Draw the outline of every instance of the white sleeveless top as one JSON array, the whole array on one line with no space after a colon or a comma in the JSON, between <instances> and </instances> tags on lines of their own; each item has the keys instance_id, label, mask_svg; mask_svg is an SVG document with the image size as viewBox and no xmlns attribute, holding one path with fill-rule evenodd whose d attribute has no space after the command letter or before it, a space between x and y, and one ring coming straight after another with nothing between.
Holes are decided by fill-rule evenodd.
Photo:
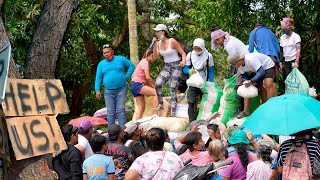
<instances>
[{"instance_id":1,"label":"white sleeveless top","mask_svg":"<svg viewBox=\"0 0 320 180\"><path fill-rule=\"evenodd\" d=\"M160 42L159 45L159 54L163 56L165 64L166 63L170 63L174 62L179 61L182 59L180 58L177 50L171 48L171 42L172 38L170 38L169 41L168 47L165 51L161 50L160 46Z\"/></svg>"}]
</instances>

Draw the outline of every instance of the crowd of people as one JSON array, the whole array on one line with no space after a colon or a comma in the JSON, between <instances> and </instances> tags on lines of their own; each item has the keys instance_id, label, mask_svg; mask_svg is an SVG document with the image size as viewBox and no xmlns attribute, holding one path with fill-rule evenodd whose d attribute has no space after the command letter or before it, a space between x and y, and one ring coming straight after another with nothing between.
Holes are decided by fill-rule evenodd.
<instances>
[{"instance_id":1,"label":"crowd of people","mask_svg":"<svg viewBox=\"0 0 320 180\"><path fill-rule=\"evenodd\" d=\"M277 138L263 134L257 136L253 136L248 129L236 126L231 126L222 133L217 124L207 124L207 132L209 135L209 139L205 140L199 130L199 124L190 125L186 133L174 140L174 144L173 148L167 148L166 144L170 145L170 140L166 131L159 128L152 128L148 130L139 127L139 123L129 122L124 128L115 123L108 128L108 132L103 134L93 131L94 126L89 127L89 135L85 138L90 144L83 150L80 146L79 141L80 137L79 132L86 128L90 122L82 119L80 129L73 125L68 124L62 127L62 134L69 148L53 158L53 168L58 174L60 179L87 179L91 180L110 179L125 179L129 180L144 179L172 179L188 162L195 166L204 166L212 162L214 166L224 161L232 160L234 162L229 166L220 170L213 176L217 179L262 180L291 179L297 177L303 179L307 179L319 177L320 173L320 147L317 139L314 138L312 129L305 130L291 135L288 140L284 141L282 136ZM299 167L298 171L292 170L291 163L297 163L292 167ZM305 148L308 154L304 154L301 148ZM85 153L81 153L81 149Z\"/></svg>"},{"instance_id":2,"label":"crowd of people","mask_svg":"<svg viewBox=\"0 0 320 180\"><path fill-rule=\"evenodd\" d=\"M137 103L136 119L142 118L145 107L144 96L155 96L153 104L154 113L157 114L164 109L162 90L165 83L170 79L171 111L171 116L175 116L177 104L177 91L182 89L179 85L183 76L199 73L205 81L214 82L214 60L212 54L206 49L204 40L200 38L194 39L192 51L186 52L186 46L179 40L169 37L169 30L165 24L159 24L154 28L156 36L142 59L136 67L131 61L122 56L115 56L112 46L108 44L103 46L103 54L104 58L98 65L95 84L96 98L101 99L100 87L103 81L105 103L107 108L108 132L101 134L96 132L90 121L86 120L81 121L79 127L68 125L62 126L62 133L69 148L53 158L53 166L60 179L125 179L129 180L140 179L172 179L189 162L195 166L202 166L212 163L216 165L226 160L234 161L230 166L220 170L213 176L217 179L234 180L295 179L293 178L308 179L320 177L320 146L309 129L291 135L286 142L280 141L285 137L262 134L254 137L248 129L236 126L231 126L222 131L217 124L205 123L209 139L205 139L199 129L200 124L195 120L196 114L197 100L202 94L201 89L194 87L187 87L188 114L190 125L186 133L177 138L172 142L165 130L158 128L152 128L148 130L139 127L139 123L132 122L126 123L125 106L127 93L126 81L132 77L130 89ZM278 73L282 71L285 79L294 67L299 67L301 40L298 34L294 32L293 20L289 18L283 18L280 23L284 34L280 37L280 44L272 31L259 22L249 34L249 47L235 37L221 29L213 28L211 33L212 49L224 47L228 54L227 61L230 65L230 74L238 74L237 87L243 84L247 87L251 85L257 86L263 103L272 97L277 96L278 92L275 84L278 79ZM238 97L239 105L236 117L241 118L249 115L250 99L245 99ZM150 66L161 55L164 60L164 66L154 82L151 76ZM220 116L216 112L212 117ZM309 152L298 154L294 152ZM300 169L294 171L292 167Z\"/></svg>"}]
</instances>

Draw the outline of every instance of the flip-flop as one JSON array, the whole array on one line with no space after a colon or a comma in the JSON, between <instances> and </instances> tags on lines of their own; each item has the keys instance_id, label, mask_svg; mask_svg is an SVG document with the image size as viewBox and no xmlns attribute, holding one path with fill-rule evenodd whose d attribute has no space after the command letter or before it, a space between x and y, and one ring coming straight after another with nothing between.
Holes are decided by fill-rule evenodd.
<instances>
[{"instance_id":1,"label":"flip-flop","mask_svg":"<svg viewBox=\"0 0 320 180\"><path fill-rule=\"evenodd\" d=\"M241 119L241 118L249 116L249 115L242 111L242 112L237 115L236 118Z\"/></svg>"}]
</instances>

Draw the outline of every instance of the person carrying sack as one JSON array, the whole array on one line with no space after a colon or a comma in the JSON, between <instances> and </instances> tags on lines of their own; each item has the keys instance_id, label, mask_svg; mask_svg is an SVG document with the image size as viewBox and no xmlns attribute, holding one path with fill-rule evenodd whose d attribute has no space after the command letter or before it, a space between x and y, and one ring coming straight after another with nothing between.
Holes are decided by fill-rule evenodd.
<instances>
[{"instance_id":1,"label":"person carrying sack","mask_svg":"<svg viewBox=\"0 0 320 180\"><path fill-rule=\"evenodd\" d=\"M214 67L213 69L214 64L213 57L211 53L209 53L205 47L205 43L203 39L199 38L198 38L194 40L193 47L193 51L189 52L187 55L186 60L186 64L183 69L183 73L185 74L189 74L189 76L196 73L199 73L203 79L212 82L214 81ZM202 94L201 89L194 87L189 86L188 93L187 91L188 111L189 120L190 122L194 120L195 120L195 112L194 108L196 104L198 95L202 96Z\"/></svg>"}]
</instances>

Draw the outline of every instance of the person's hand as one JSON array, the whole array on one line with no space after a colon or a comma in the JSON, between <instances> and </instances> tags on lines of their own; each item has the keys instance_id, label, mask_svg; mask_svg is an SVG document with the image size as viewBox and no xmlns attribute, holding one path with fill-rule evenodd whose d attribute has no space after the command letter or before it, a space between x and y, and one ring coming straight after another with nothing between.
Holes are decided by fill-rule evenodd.
<instances>
[{"instance_id":1,"label":"person's hand","mask_svg":"<svg viewBox=\"0 0 320 180\"><path fill-rule=\"evenodd\" d=\"M244 83L245 87L248 88L252 83L252 81L250 80L246 80Z\"/></svg>"},{"instance_id":2,"label":"person's hand","mask_svg":"<svg viewBox=\"0 0 320 180\"><path fill-rule=\"evenodd\" d=\"M279 72L283 72L282 71L283 66L281 62L280 63Z\"/></svg>"},{"instance_id":3,"label":"person's hand","mask_svg":"<svg viewBox=\"0 0 320 180\"><path fill-rule=\"evenodd\" d=\"M296 61L294 65L295 65L296 68L299 68L299 62Z\"/></svg>"},{"instance_id":4,"label":"person's hand","mask_svg":"<svg viewBox=\"0 0 320 180\"><path fill-rule=\"evenodd\" d=\"M152 42L155 42L159 40L155 37L153 37Z\"/></svg>"},{"instance_id":5,"label":"person's hand","mask_svg":"<svg viewBox=\"0 0 320 180\"><path fill-rule=\"evenodd\" d=\"M220 117L222 115L218 112L216 112L212 114L208 119L209 121L216 118L216 117Z\"/></svg>"},{"instance_id":6,"label":"person's hand","mask_svg":"<svg viewBox=\"0 0 320 180\"><path fill-rule=\"evenodd\" d=\"M201 124L197 124L193 126L191 130L191 132L197 132L198 130L198 126Z\"/></svg>"},{"instance_id":7,"label":"person's hand","mask_svg":"<svg viewBox=\"0 0 320 180\"><path fill-rule=\"evenodd\" d=\"M101 100L101 92L96 92L96 99Z\"/></svg>"},{"instance_id":8,"label":"person's hand","mask_svg":"<svg viewBox=\"0 0 320 180\"><path fill-rule=\"evenodd\" d=\"M180 67L182 67L183 68L186 62L184 61L182 61L179 63Z\"/></svg>"},{"instance_id":9,"label":"person's hand","mask_svg":"<svg viewBox=\"0 0 320 180\"><path fill-rule=\"evenodd\" d=\"M250 142L254 141L255 138L254 137L248 129L246 132L247 137Z\"/></svg>"},{"instance_id":10,"label":"person's hand","mask_svg":"<svg viewBox=\"0 0 320 180\"><path fill-rule=\"evenodd\" d=\"M197 72L197 70L193 69L192 70L192 74L196 74Z\"/></svg>"}]
</instances>

